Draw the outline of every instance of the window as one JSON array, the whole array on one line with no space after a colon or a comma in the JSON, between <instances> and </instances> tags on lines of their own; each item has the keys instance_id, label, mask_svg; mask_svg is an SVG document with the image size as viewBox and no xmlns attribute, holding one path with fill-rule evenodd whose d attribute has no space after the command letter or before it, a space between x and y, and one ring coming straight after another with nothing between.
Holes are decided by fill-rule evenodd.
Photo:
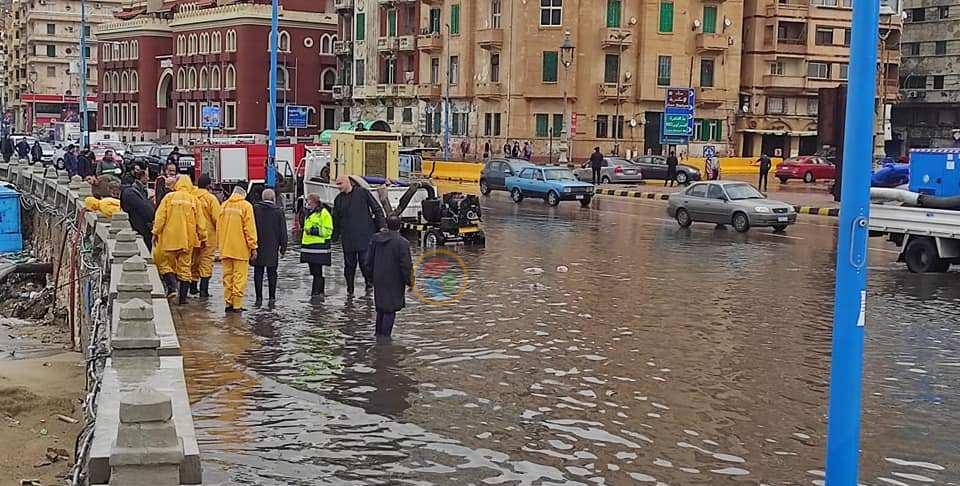
<instances>
[{"instance_id":1,"label":"window","mask_svg":"<svg viewBox=\"0 0 960 486\"><path fill-rule=\"evenodd\" d=\"M450 20L450 35L460 35L460 4L452 4L450 12L451 17Z\"/></svg>"},{"instance_id":2,"label":"window","mask_svg":"<svg viewBox=\"0 0 960 486\"><path fill-rule=\"evenodd\" d=\"M607 27L616 28L621 27L622 7L622 0L607 0L607 4L606 23Z\"/></svg>"},{"instance_id":3,"label":"window","mask_svg":"<svg viewBox=\"0 0 960 486\"><path fill-rule=\"evenodd\" d=\"M609 124L609 115L597 115L596 120L596 138L608 138Z\"/></svg>"},{"instance_id":4,"label":"window","mask_svg":"<svg viewBox=\"0 0 960 486\"><path fill-rule=\"evenodd\" d=\"M904 79L904 88L909 89L926 89L926 76L909 76Z\"/></svg>"},{"instance_id":5,"label":"window","mask_svg":"<svg viewBox=\"0 0 960 486\"><path fill-rule=\"evenodd\" d=\"M127 127L129 124L129 105L123 104L121 107L121 121L120 125L123 127Z\"/></svg>"},{"instance_id":6,"label":"window","mask_svg":"<svg viewBox=\"0 0 960 486\"><path fill-rule=\"evenodd\" d=\"M186 125L186 104L182 102L177 104L177 115L176 128L184 128Z\"/></svg>"},{"instance_id":7,"label":"window","mask_svg":"<svg viewBox=\"0 0 960 486\"><path fill-rule=\"evenodd\" d=\"M326 70L322 73L321 80L321 90L328 92L332 91L334 86L336 83L336 70L331 68Z\"/></svg>"},{"instance_id":8,"label":"window","mask_svg":"<svg viewBox=\"0 0 960 486\"><path fill-rule=\"evenodd\" d=\"M187 120L186 120L188 128L196 128L198 125L197 120L198 118L197 113L198 107L197 103L188 103L187 114Z\"/></svg>"},{"instance_id":9,"label":"window","mask_svg":"<svg viewBox=\"0 0 960 486\"><path fill-rule=\"evenodd\" d=\"M539 138L543 138L548 136L549 116L548 114L535 114L535 136Z\"/></svg>"},{"instance_id":10,"label":"window","mask_svg":"<svg viewBox=\"0 0 960 486\"><path fill-rule=\"evenodd\" d=\"M190 67L187 72L187 89L192 90L197 89L197 72L194 67Z\"/></svg>"},{"instance_id":11,"label":"window","mask_svg":"<svg viewBox=\"0 0 960 486\"><path fill-rule=\"evenodd\" d=\"M543 51L542 56L542 81L545 83L556 83L558 80L558 53L555 51Z\"/></svg>"},{"instance_id":12,"label":"window","mask_svg":"<svg viewBox=\"0 0 960 486\"><path fill-rule=\"evenodd\" d=\"M947 46L947 42L945 41L936 41L935 46L935 54L938 55L942 55L946 54Z\"/></svg>"},{"instance_id":13,"label":"window","mask_svg":"<svg viewBox=\"0 0 960 486\"><path fill-rule=\"evenodd\" d=\"M139 107L138 103L134 103L130 105L131 112L130 117L130 126L134 128L139 128L139 111L138 107Z\"/></svg>"},{"instance_id":14,"label":"window","mask_svg":"<svg viewBox=\"0 0 960 486\"><path fill-rule=\"evenodd\" d=\"M442 118L438 108L429 108L428 106L428 110L434 110L432 111L427 111L426 116L425 132L428 134L439 134L441 131Z\"/></svg>"},{"instance_id":15,"label":"window","mask_svg":"<svg viewBox=\"0 0 960 486\"><path fill-rule=\"evenodd\" d=\"M120 88L120 92L128 92L129 90L129 78L127 72L123 72L121 75Z\"/></svg>"},{"instance_id":16,"label":"window","mask_svg":"<svg viewBox=\"0 0 960 486\"><path fill-rule=\"evenodd\" d=\"M563 114L554 114L553 117L552 131L553 129L552 136L554 137L558 137L561 135L563 126Z\"/></svg>"},{"instance_id":17,"label":"window","mask_svg":"<svg viewBox=\"0 0 960 486\"><path fill-rule=\"evenodd\" d=\"M604 82L608 84L617 84L618 82L620 66L620 58L619 54L605 54L604 71Z\"/></svg>"},{"instance_id":18,"label":"window","mask_svg":"<svg viewBox=\"0 0 960 486\"><path fill-rule=\"evenodd\" d=\"M413 121L413 108L407 107L402 109L402 123L407 124L411 124Z\"/></svg>"},{"instance_id":19,"label":"window","mask_svg":"<svg viewBox=\"0 0 960 486\"><path fill-rule=\"evenodd\" d=\"M176 79L176 90L179 91L185 90L186 88L185 70L183 68L179 68Z\"/></svg>"},{"instance_id":20,"label":"window","mask_svg":"<svg viewBox=\"0 0 960 486\"><path fill-rule=\"evenodd\" d=\"M205 32L200 35L200 40L199 51L201 54L205 54L209 53L210 49L210 41L208 33Z\"/></svg>"},{"instance_id":21,"label":"window","mask_svg":"<svg viewBox=\"0 0 960 486\"><path fill-rule=\"evenodd\" d=\"M439 34L441 31L441 9L437 8L431 8L429 14L429 34Z\"/></svg>"},{"instance_id":22,"label":"window","mask_svg":"<svg viewBox=\"0 0 960 486\"><path fill-rule=\"evenodd\" d=\"M83 30L84 36L85 37L90 37L91 33L91 27L88 25L86 25Z\"/></svg>"},{"instance_id":23,"label":"window","mask_svg":"<svg viewBox=\"0 0 960 486\"><path fill-rule=\"evenodd\" d=\"M925 8L914 8L906 11L907 13L907 21L918 22L925 21Z\"/></svg>"},{"instance_id":24,"label":"window","mask_svg":"<svg viewBox=\"0 0 960 486\"><path fill-rule=\"evenodd\" d=\"M210 88L214 90L220 90L222 85L221 84L221 72L219 66L214 65L211 69L210 74Z\"/></svg>"},{"instance_id":25,"label":"window","mask_svg":"<svg viewBox=\"0 0 960 486\"><path fill-rule=\"evenodd\" d=\"M819 99L815 97L813 98L807 98L807 115L818 115L819 109Z\"/></svg>"},{"instance_id":26,"label":"window","mask_svg":"<svg viewBox=\"0 0 960 486\"><path fill-rule=\"evenodd\" d=\"M237 48L237 35L235 30L228 30L226 34L226 52L235 52Z\"/></svg>"},{"instance_id":27,"label":"window","mask_svg":"<svg viewBox=\"0 0 960 486\"><path fill-rule=\"evenodd\" d=\"M236 103L229 102L224 104L224 129L236 129Z\"/></svg>"},{"instance_id":28,"label":"window","mask_svg":"<svg viewBox=\"0 0 960 486\"><path fill-rule=\"evenodd\" d=\"M56 35L56 24L51 23L47 23L46 26L46 34L49 35Z\"/></svg>"},{"instance_id":29,"label":"window","mask_svg":"<svg viewBox=\"0 0 960 486\"><path fill-rule=\"evenodd\" d=\"M710 59L701 59L700 68L700 87L714 87L714 60Z\"/></svg>"},{"instance_id":30,"label":"window","mask_svg":"<svg viewBox=\"0 0 960 486\"><path fill-rule=\"evenodd\" d=\"M833 28L827 28L817 27L815 34L815 44L821 46L827 46L833 44Z\"/></svg>"},{"instance_id":31,"label":"window","mask_svg":"<svg viewBox=\"0 0 960 486\"><path fill-rule=\"evenodd\" d=\"M46 71L46 76L49 78L56 77L56 70L55 66L47 66Z\"/></svg>"},{"instance_id":32,"label":"window","mask_svg":"<svg viewBox=\"0 0 960 486\"><path fill-rule=\"evenodd\" d=\"M838 68L838 79L843 80L848 80L848 72L849 66L846 62L837 64Z\"/></svg>"},{"instance_id":33,"label":"window","mask_svg":"<svg viewBox=\"0 0 960 486\"><path fill-rule=\"evenodd\" d=\"M211 35L211 53L220 53L222 48L221 40L221 36L220 32L213 32Z\"/></svg>"},{"instance_id":34,"label":"window","mask_svg":"<svg viewBox=\"0 0 960 486\"><path fill-rule=\"evenodd\" d=\"M290 34L286 31L280 31L278 37L278 52L290 52L291 47L291 43Z\"/></svg>"},{"instance_id":35,"label":"window","mask_svg":"<svg viewBox=\"0 0 960 486\"><path fill-rule=\"evenodd\" d=\"M431 84L436 85L440 84L439 72L440 68L440 58L431 58L430 65L430 74L429 78Z\"/></svg>"},{"instance_id":36,"label":"window","mask_svg":"<svg viewBox=\"0 0 960 486\"><path fill-rule=\"evenodd\" d=\"M448 81L450 85L457 85L459 81L459 56L452 56L449 58L448 75Z\"/></svg>"},{"instance_id":37,"label":"window","mask_svg":"<svg viewBox=\"0 0 960 486\"><path fill-rule=\"evenodd\" d=\"M850 47L851 43L851 29L847 28L845 29L844 30L844 36L843 45L846 47Z\"/></svg>"},{"instance_id":38,"label":"window","mask_svg":"<svg viewBox=\"0 0 960 486\"><path fill-rule=\"evenodd\" d=\"M933 78L933 89L938 90L942 90L944 87L944 78L946 78L942 75L934 75Z\"/></svg>"},{"instance_id":39,"label":"window","mask_svg":"<svg viewBox=\"0 0 960 486\"><path fill-rule=\"evenodd\" d=\"M699 197L701 198L706 197L706 193L708 184L697 184L688 189L687 194L692 197Z\"/></svg>"},{"instance_id":40,"label":"window","mask_svg":"<svg viewBox=\"0 0 960 486\"><path fill-rule=\"evenodd\" d=\"M918 56L920 53L920 43L916 42L910 43L903 43L902 46L904 54L912 56Z\"/></svg>"},{"instance_id":41,"label":"window","mask_svg":"<svg viewBox=\"0 0 960 486\"><path fill-rule=\"evenodd\" d=\"M716 184L709 184L707 193L706 197L709 199L724 199L724 190L720 185Z\"/></svg>"},{"instance_id":42,"label":"window","mask_svg":"<svg viewBox=\"0 0 960 486\"><path fill-rule=\"evenodd\" d=\"M186 40L185 36L181 35L177 39L176 49L176 53L179 57L186 54Z\"/></svg>"},{"instance_id":43,"label":"window","mask_svg":"<svg viewBox=\"0 0 960 486\"><path fill-rule=\"evenodd\" d=\"M285 66L277 66L276 76L277 90L289 90L289 74Z\"/></svg>"},{"instance_id":44,"label":"window","mask_svg":"<svg viewBox=\"0 0 960 486\"><path fill-rule=\"evenodd\" d=\"M469 136L469 113L453 113L452 115L451 134L455 136Z\"/></svg>"},{"instance_id":45,"label":"window","mask_svg":"<svg viewBox=\"0 0 960 486\"><path fill-rule=\"evenodd\" d=\"M394 121L395 117L395 108L392 106L388 106L386 110L386 117L387 121L392 123Z\"/></svg>"},{"instance_id":46,"label":"window","mask_svg":"<svg viewBox=\"0 0 960 486\"><path fill-rule=\"evenodd\" d=\"M85 58L90 59L91 55L91 50L90 46L84 46L84 52Z\"/></svg>"},{"instance_id":47,"label":"window","mask_svg":"<svg viewBox=\"0 0 960 486\"><path fill-rule=\"evenodd\" d=\"M490 24L491 28L496 29L501 29L502 0L490 0Z\"/></svg>"},{"instance_id":48,"label":"window","mask_svg":"<svg viewBox=\"0 0 960 486\"><path fill-rule=\"evenodd\" d=\"M770 62L770 75L779 76L783 76L785 71L785 64L781 61Z\"/></svg>"},{"instance_id":49,"label":"window","mask_svg":"<svg viewBox=\"0 0 960 486\"><path fill-rule=\"evenodd\" d=\"M780 97L766 97L766 114L780 114L784 113L784 98Z\"/></svg>"},{"instance_id":50,"label":"window","mask_svg":"<svg viewBox=\"0 0 960 486\"><path fill-rule=\"evenodd\" d=\"M131 50L130 54L132 59L138 59L139 57L139 44L137 40L133 40L131 44Z\"/></svg>"},{"instance_id":51,"label":"window","mask_svg":"<svg viewBox=\"0 0 960 486\"><path fill-rule=\"evenodd\" d=\"M319 43L319 50L321 54L330 54L332 51L332 38L325 34L321 35Z\"/></svg>"},{"instance_id":52,"label":"window","mask_svg":"<svg viewBox=\"0 0 960 486\"><path fill-rule=\"evenodd\" d=\"M196 55L198 48L198 38L197 34L190 34L188 38L188 44L187 55Z\"/></svg>"},{"instance_id":53,"label":"window","mask_svg":"<svg viewBox=\"0 0 960 486\"><path fill-rule=\"evenodd\" d=\"M669 56L658 56L657 81L657 86L669 86L671 83L671 64L672 58Z\"/></svg>"},{"instance_id":54,"label":"window","mask_svg":"<svg viewBox=\"0 0 960 486\"><path fill-rule=\"evenodd\" d=\"M124 43L120 43L120 58L123 60L129 59L129 43L127 42L122 42Z\"/></svg>"},{"instance_id":55,"label":"window","mask_svg":"<svg viewBox=\"0 0 960 486\"><path fill-rule=\"evenodd\" d=\"M939 7L938 8L938 14L940 19L945 19L949 17L949 6L941 6Z\"/></svg>"},{"instance_id":56,"label":"window","mask_svg":"<svg viewBox=\"0 0 960 486\"><path fill-rule=\"evenodd\" d=\"M492 136L496 137L501 135L501 113L485 113L484 134L486 136Z\"/></svg>"},{"instance_id":57,"label":"window","mask_svg":"<svg viewBox=\"0 0 960 486\"><path fill-rule=\"evenodd\" d=\"M495 52L491 52L490 57L490 82L496 83L500 82L500 54Z\"/></svg>"},{"instance_id":58,"label":"window","mask_svg":"<svg viewBox=\"0 0 960 486\"><path fill-rule=\"evenodd\" d=\"M540 0L540 26L562 26L562 6L563 0Z\"/></svg>"},{"instance_id":59,"label":"window","mask_svg":"<svg viewBox=\"0 0 960 486\"><path fill-rule=\"evenodd\" d=\"M673 32L673 20L674 4L671 2L665 2L660 2L659 17L659 32L664 33L669 33Z\"/></svg>"},{"instance_id":60,"label":"window","mask_svg":"<svg viewBox=\"0 0 960 486\"><path fill-rule=\"evenodd\" d=\"M356 41L364 41L365 39L366 24L365 21L365 13L356 13L355 30L355 37L354 37Z\"/></svg>"},{"instance_id":61,"label":"window","mask_svg":"<svg viewBox=\"0 0 960 486\"><path fill-rule=\"evenodd\" d=\"M46 53L47 57L56 57L56 46L54 45L47 45L46 48Z\"/></svg>"},{"instance_id":62,"label":"window","mask_svg":"<svg viewBox=\"0 0 960 486\"><path fill-rule=\"evenodd\" d=\"M702 28L704 33L716 33L717 13L717 6L713 5L704 5L703 10Z\"/></svg>"},{"instance_id":63,"label":"window","mask_svg":"<svg viewBox=\"0 0 960 486\"><path fill-rule=\"evenodd\" d=\"M232 64L228 64L225 70L224 79L224 88L227 90L232 90L236 89L236 72L234 67Z\"/></svg>"},{"instance_id":64,"label":"window","mask_svg":"<svg viewBox=\"0 0 960 486\"><path fill-rule=\"evenodd\" d=\"M361 59L355 60L355 84L358 86L365 86L365 61Z\"/></svg>"},{"instance_id":65,"label":"window","mask_svg":"<svg viewBox=\"0 0 960 486\"><path fill-rule=\"evenodd\" d=\"M830 66L828 63L820 62L809 62L807 76L813 79L829 79L830 75Z\"/></svg>"}]
</instances>

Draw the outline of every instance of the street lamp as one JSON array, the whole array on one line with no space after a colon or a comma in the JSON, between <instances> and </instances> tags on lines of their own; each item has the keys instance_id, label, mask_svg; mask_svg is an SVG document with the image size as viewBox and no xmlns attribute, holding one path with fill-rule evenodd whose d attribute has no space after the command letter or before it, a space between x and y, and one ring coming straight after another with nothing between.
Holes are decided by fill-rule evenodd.
<instances>
[{"instance_id":1,"label":"street lamp","mask_svg":"<svg viewBox=\"0 0 960 486\"><path fill-rule=\"evenodd\" d=\"M560 55L564 73L563 88L563 122L561 126L561 141L560 154L557 163L564 164L569 163L568 154L571 144L570 140L571 136L569 129L570 124L570 117L567 112L568 108L568 100L567 91L568 87L569 71L573 63L575 47L571 39L571 32L568 30L564 32L563 41L560 46Z\"/></svg>"},{"instance_id":2,"label":"street lamp","mask_svg":"<svg viewBox=\"0 0 960 486\"><path fill-rule=\"evenodd\" d=\"M34 69L29 72L28 78L30 85L30 90L33 95L33 103L31 108L30 131L35 133L36 127L36 85L38 78L38 74Z\"/></svg>"},{"instance_id":3,"label":"street lamp","mask_svg":"<svg viewBox=\"0 0 960 486\"><path fill-rule=\"evenodd\" d=\"M269 98L268 135L268 157L266 167L266 186L272 188L276 187L277 181L276 152L277 136L277 82L279 30L278 25L279 6L277 0L273 0L271 14L270 47Z\"/></svg>"},{"instance_id":4,"label":"street lamp","mask_svg":"<svg viewBox=\"0 0 960 486\"><path fill-rule=\"evenodd\" d=\"M621 76L622 58L624 42L631 34L630 32L619 32L614 37L618 42L617 75L616 98L616 114L614 120L614 144L613 151L614 155L619 155L619 146L623 124L620 120L621 102L621 95L629 88L623 84L623 77ZM630 78L629 71L625 77L628 82Z\"/></svg>"}]
</instances>

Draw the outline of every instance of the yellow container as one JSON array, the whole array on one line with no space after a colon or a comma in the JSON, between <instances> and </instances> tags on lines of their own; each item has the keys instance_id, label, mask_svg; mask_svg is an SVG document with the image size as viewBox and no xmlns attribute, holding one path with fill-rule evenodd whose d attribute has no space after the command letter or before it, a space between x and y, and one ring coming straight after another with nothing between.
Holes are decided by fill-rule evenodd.
<instances>
[{"instance_id":1,"label":"yellow container","mask_svg":"<svg viewBox=\"0 0 960 486\"><path fill-rule=\"evenodd\" d=\"M393 179L399 179L399 149L402 136L398 133L367 131L337 131L332 134L331 141L331 152L333 160L331 167L331 180L341 175L352 175Z\"/></svg>"}]
</instances>

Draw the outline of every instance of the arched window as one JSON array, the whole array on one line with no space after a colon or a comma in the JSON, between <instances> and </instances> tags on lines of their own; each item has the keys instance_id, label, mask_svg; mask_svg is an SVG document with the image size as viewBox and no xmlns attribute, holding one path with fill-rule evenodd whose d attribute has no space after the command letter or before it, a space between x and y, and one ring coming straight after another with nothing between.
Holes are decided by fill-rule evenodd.
<instances>
[{"instance_id":1,"label":"arched window","mask_svg":"<svg viewBox=\"0 0 960 486\"><path fill-rule=\"evenodd\" d=\"M125 71L121 74L120 87L120 92L128 92L129 90L129 79L128 75L126 71Z\"/></svg>"},{"instance_id":2,"label":"arched window","mask_svg":"<svg viewBox=\"0 0 960 486\"><path fill-rule=\"evenodd\" d=\"M228 64L225 70L224 81L224 89L228 90L232 90L236 88L236 72L234 67L232 64Z\"/></svg>"},{"instance_id":3,"label":"arched window","mask_svg":"<svg viewBox=\"0 0 960 486\"><path fill-rule=\"evenodd\" d=\"M207 90L209 87L208 77L209 73L206 66L204 66L200 69L199 76L199 90Z\"/></svg>"},{"instance_id":4,"label":"arched window","mask_svg":"<svg viewBox=\"0 0 960 486\"><path fill-rule=\"evenodd\" d=\"M187 80L187 89L191 90L195 90L197 87L197 72L194 67L190 67L188 71Z\"/></svg>"},{"instance_id":5,"label":"arched window","mask_svg":"<svg viewBox=\"0 0 960 486\"><path fill-rule=\"evenodd\" d=\"M180 35L177 39L176 46L176 54L180 56L185 55L186 51L186 39L184 35Z\"/></svg>"},{"instance_id":6,"label":"arched window","mask_svg":"<svg viewBox=\"0 0 960 486\"><path fill-rule=\"evenodd\" d=\"M110 61L111 59L109 53L110 55L110 50L109 45L104 45L103 47L102 45L100 50L101 52L100 56L101 60L106 61Z\"/></svg>"},{"instance_id":7,"label":"arched window","mask_svg":"<svg viewBox=\"0 0 960 486\"><path fill-rule=\"evenodd\" d=\"M320 54L328 54L332 52L332 41L330 36L326 34L322 34L320 38Z\"/></svg>"},{"instance_id":8,"label":"arched window","mask_svg":"<svg viewBox=\"0 0 960 486\"><path fill-rule=\"evenodd\" d=\"M289 79L289 75L287 70L285 66L277 66L277 90L285 90L289 89L288 81Z\"/></svg>"},{"instance_id":9,"label":"arched window","mask_svg":"<svg viewBox=\"0 0 960 486\"><path fill-rule=\"evenodd\" d=\"M119 93L120 91L120 77L118 73L114 72L112 76L112 89L114 93Z\"/></svg>"},{"instance_id":10,"label":"arched window","mask_svg":"<svg viewBox=\"0 0 960 486\"><path fill-rule=\"evenodd\" d=\"M104 93L110 93L110 85L109 87L110 81L110 76L108 72L104 72L103 77L103 79L101 83L100 90Z\"/></svg>"},{"instance_id":11,"label":"arched window","mask_svg":"<svg viewBox=\"0 0 960 486\"><path fill-rule=\"evenodd\" d=\"M226 52L235 52L237 48L237 35L235 30L228 30L226 34Z\"/></svg>"},{"instance_id":12,"label":"arched window","mask_svg":"<svg viewBox=\"0 0 960 486\"><path fill-rule=\"evenodd\" d=\"M211 34L211 53L220 53L222 48L221 39L221 32L216 31Z\"/></svg>"},{"instance_id":13,"label":"arched window","mask_svg":"<svg viewBox=\"0 0 960 486\"><path fill-rule=\"evenodd\" d=\"M139 91L139 87L138 74L136 71L131 71L130 80L130 90L133 92L137 92Z\"/></svg>"},{"instance_id":14,"label":"arched window","mask_svg":"<svg viewBox=\"0 0 960 486\"><path fill-rule=\"evenodd\" d=\"M182 91L186 89L186 85L185 72L184 68L180 67L177 73L176 80L176 91Z\"/></svg>"},{"instance_id":15,"label":"arched window","mask_svg":"<svg viewBox=\"0 0 960 486\"><path fill-rule=\"evenodd\" d=\"M200 40L199 51L201 54L205 54L209 53L210 49L210 39L208 33L204 32L205 33L200 34Z\"/></svg>"},{"instance_id":16,"label":"arched window","mask_svg":"<svg viewBox=\"0 0 960 486\"><path fill-rule=\"evenodd\" d=\"M195 33L189 35L188 46L188 55L194 55L197 53L198 41L198 37Z\"/></svg>"},{"instance_id":17,"label":"arched window","mask_svg":"<svg viewBox=\"0 0 960 486\"><path fill-rule=\"evenodd\" d=\"M214 90L220 90L222 85L221 84L221 72L219 66L214 65L210 71L210 88Z\"/></svg>"},{"instance_id":18,"label":"arched window","mask_svg":"<svg viewBox=\"0 0 960 486\"><path fill-rule=\"evenodd\" d=\"M139 45L137 40L133 40L131 46L131 58L134 59L138 59L139 57Z\"/></svg>"},{"instance_id":19,"label":"arched window","mask_svg":"<svg viewBox=\"0 0 960 486\"><path fill-rule=\"evenodd\" d=\"M286 31L282 31L279 33L278 52L290 52L290 34Z\"/></svg>"},{"instance_id":20,"label":"arched window","mask_svg":"<svg viewBox=\"0 0 960 486\"><path fill-rule=\"evenodd\" d=\"M120 43L112 43L113 50L112 55L113 59L118 60L122 60L120 48Z\"/></svg>"},{"instance_id":21,"label":"arched window","mask_svg":"<svg viewBox=\"0 0 960 486\"><path fill-rule=\"evenodd\" d=\"M329 92L333 90L333 88L336 83L336 69L330 68L323 71L321 75L321 91Z\"/></svg>"}]
</instances>

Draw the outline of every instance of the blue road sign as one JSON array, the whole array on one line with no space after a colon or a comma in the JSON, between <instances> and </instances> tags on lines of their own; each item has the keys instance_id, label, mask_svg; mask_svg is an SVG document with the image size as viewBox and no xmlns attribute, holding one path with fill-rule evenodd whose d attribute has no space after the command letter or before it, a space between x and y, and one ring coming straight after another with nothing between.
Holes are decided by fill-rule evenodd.
<instances>
[{"instance_id":1,"label":"blue road sign","mask_svg":"<svg viewBox=\"0 0 960 486\"><path fill-rule=\"evenodd\" d=\"M661 129L661 142L667 144L686 144L693 133L693 125L695 109L695 91L691 88L667 88L665 97L664 112Z\"/></svg>"},{"instance_id":2,"label":"blue road sign","mask_svg":"<svg viewBox=\"0 0 960 486\"><path fill-rule=\"evenodd\" d=\"M710 145L706 145L703 149L703 157L706 158L712 158L716 155L716 151L714 146Z\"/></svg>"},{"instance_id":3,"label":"blue road sign","mask_svg":"<svg viewBox=\"0 0 960 486\"><path fill-rule=\"evenodd\" d=\"M212 105L202 106L201 113L201 128L206 129L216 129L221 127L221 111L219 106Z\"/></svg>"},{"instance_id":4,"label":"blue road sign","mask_svg":"<svg viewBox=\"0 0 960 486\"><path fill-rule=\"evenodd\" d=\"M285 128L307 128L308 124L308 107L299 105L286 105Z\"/></svg>"}]
</instances>

